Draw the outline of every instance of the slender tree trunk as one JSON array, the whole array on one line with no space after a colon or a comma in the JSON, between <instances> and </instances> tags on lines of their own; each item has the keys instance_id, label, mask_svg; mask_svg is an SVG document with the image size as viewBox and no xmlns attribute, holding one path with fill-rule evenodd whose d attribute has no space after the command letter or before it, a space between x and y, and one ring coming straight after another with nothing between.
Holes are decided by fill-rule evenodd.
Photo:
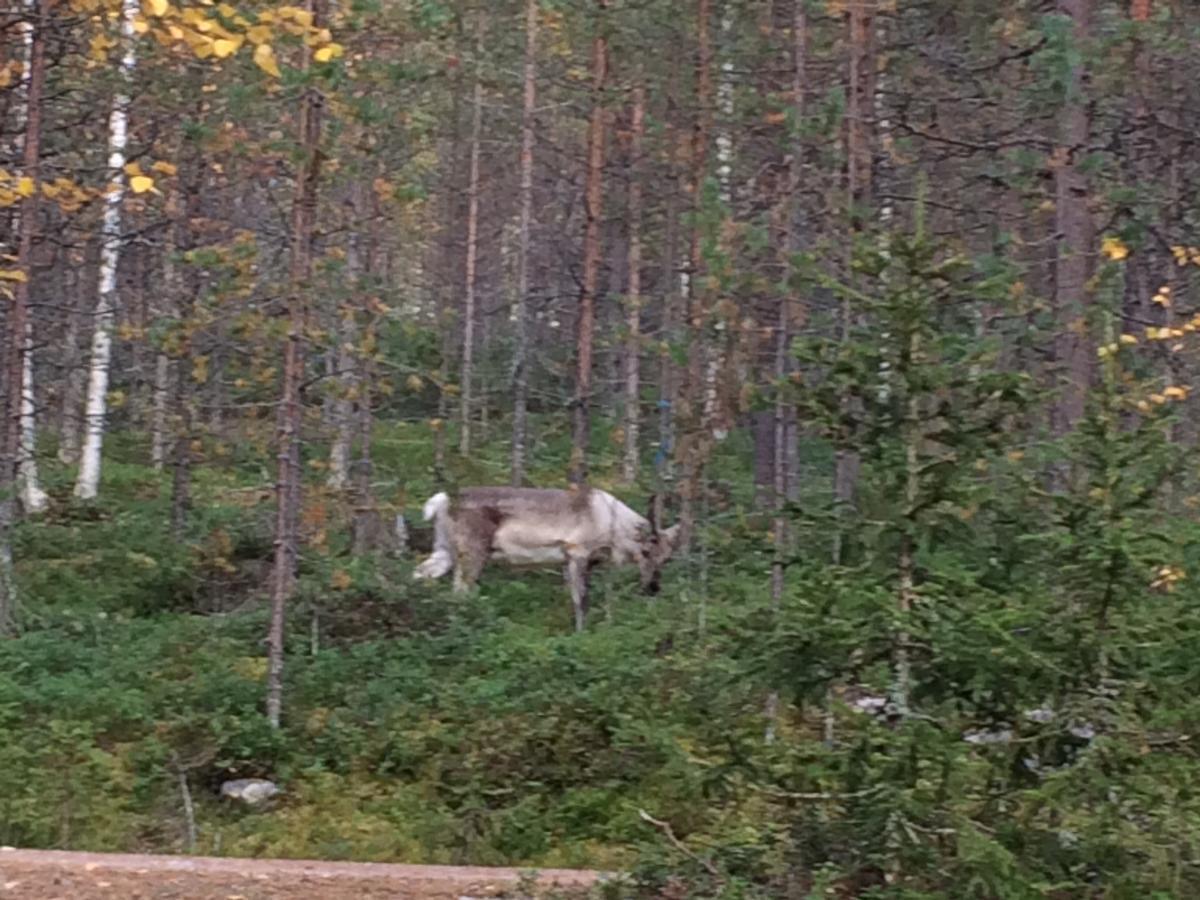
<instances>
[{"instance_id":1,"label":"slender tree trunk","mask_svg":"<svg viewBox=\"0 0 1200 900\"><path fill-rule=\"evenodd\" d=\"M460 454L466 457L471 452L475 335L479 216L480 167L483 97L482 68L483 37L485 29L484 11L480 8L476 24L476 69L473 96L468 192L467 230L465 272L465 298L461 368L460 399Z\"/></svg>"},{"instance_id":2,"label":"slender tree trunk","mask_svg":"<svg viewBox=\"0 0 1200 900\"><path fill-rule=\"evenodd\" d=\"M78 264L71 282L71 297L65 313L65 354L63 364L64 375L60 408L58 460L65 465L73 465L78 462L81 443L81 414L85 386L80 347L80 330L82 311L87 305L84 299L92 297L90 277L93 271L90 258L92 254L85 249L82 260Z\"/></svg>"},{"instance_id":3,"label":"slender tree trunk","mask_svg":"<svg viewBox=\"0 0 1200 900\"><path fill-rule=\"evenodd\" d=\"M358 314L350 301L337 311L338 323L334 332L337 345L329 356L335 360L334 398L332 405L332 418L335 432L330 451L327 486L335 490L345 490L351 483L351 458L357 422L355 414L356 397L362 389L356 350L358 338L356 318ZM363 293L362 237L358 231L352 231L348 239L346 262L346 274L354 297ZM357 183L352 189L355 228L359 228L367 216L362 196L369 186Z\"/></svg>"},{"instance_id":4,"label":"slender tree trunk","mask_svg":"<svg viewBox=\"0 0 1200 900\"><path fill-rule=\"evenodd\" d=\"M645 87L640 78L632 90L629 191L628 197L629 241L628 247L627 322L624 381L625 405L623 478L630 485L637 480L639 466L640 406L641 318L642 297L641 292L643 189L641 174L645 127Z\"/></svg>"},{"instance_id":5,"label":"slender tree trunk","mask_svg":"<svg viewBox=\"0 0 1200 900\"><path fill-rule=\"evenodd\" d=\"M276 488L276 512L270 625L268 635L268 661L266 711L270 725L279 728L283 698L283 662L286 607L294 592L299 546L298 525L301 497L300 442L303 414L301 387L304 373L305 329L307 321L307 288L311 275L319 172L322 98L314 87L308 87L302 97L297 133L303 159L297 173L292 211L290 285L282 393L278 417L277 442L278 474ZM324 18L320 0L308 0L306 8L318 23ZM308 69L311 51L306 47L302 52L302 69Z\"/></svg>"},{"instance_id":6,"label":"slender tree trunk","mask_svg":"<svg viewBox=\"0 0 1200 900\"><path fill-rule=\"evenodd\" d=\"M153 410L151 426L151 460L155 471L162 471L166 465L168 443L167 434L169 415L169 402L171 387L171 372L170 357L164 352L160 351L155 354L155 366L153 390ZM165 276L164 280L169 283L170 278Z\"/></svg>"},{"instance_id":7,"label":"slender tree trunk","mask_svg":"<svg viewBox=\"0 0 1200 900\"><path fill-rule=\"evenodd\" d=\"M515 299L513 380L514 396L510 480L515 487L524 483L526 456L528 384L528 323L530 248L533 199L533 158L535 142L535 124L537 44L539 0L526 0L526 39L524 65L522 124L522 141L520 159L520 225L518 253L518 280Z\"/></svg>"},{"instance_id":8,"label":"slender tree trunk","mask_svg":"<svg viewBox=\"0 0 1200 900\"><path fill-rule=\"evenodd\" d=\"M896 372L905 387L904 412L901 427L905 458L904 510L897 566L897 606L902 620L911 615L916 601L915 563L920 467L919 451L922 438L920 411L917 394L912 385L911 372ZM906 626L902 624L893 638L893 679L891 699L897 715L907 716L910 710L912 682L911 663L909 651L910 635ZM909 339L905 362L908 366L917 366L920 349L918 336L915 330Z\"/></svg>"},{"instance_id":9,"label":"slender tree trunk","mask_svg":"<svg viewBox=\"0 0 1200 900\"><path fill-rule=\"evenodd\" d=\"M846 197L852 234L857 235L864 230L872 193L871 115L874 105L873 10L863 2L849 5L849 61L846 124ZM844 442L837 448L835 460L834 495L840 516L846 516L855 506L861 462L858 450ZM842 340L849 340L854 323L855 313L850 299L844 299L841 312ZM842 524L835 531L833 556L835 564L843 562L846 527ZM858 404L847 400L847 417L858 415ZM852 254L853 240L847 244Z\"/></svg>"},{"instance_id":10,"label":"slender tree trunk","mask_svg":"<svg viewBox=\"0 0 1200 900\"><path fill-rule=\"evenodd\" d=\"M590 441L590 409L592 389L595 306L601 258L601 233L603 209L603 171L605 160L606 121L604 94L607 81L608 49L606 37L608 0L597 0L592 59L592 107L588 135L588 159L585 194L586 222L584 241L583 280L576 325L576 374L573 443L570 478L572 484L580 485L586 482L588 471L588 448Z\"/></svg>"},{"instance_id":11,"label":"slender tree trunk","mask_svg":"<svg viewBox=\"0 0 1200 900\"><path fill-rule=\"evenodd\" d=\"M375 505L371 482L373 470L371 443L373 431L372 397L371 388L373 373L371 364L368 358L362 362L358 401L359 407L356 420L359 442L359 455L353 466L355 504L353 528L354 541L353 552L358 556L377 549L382 527ZM366 337L372 337L374 325L368 324Z\"/></svg>"},{"instance_id":12,"label":"slender tree trunk","mask_svg":"<svg viewBox=\"0 0 1200 900\"><path fill-rule=\"evenodd\" d=\"M685 542L693 534L709 435L704 413L707 406L707 361L708 357L706 291L702 281L703 265L702 238L703 188L707 172L712 113L712 52L710 28L711 0L697 0L696 12L697 46L695 89L696 106L692 137L690 190L695 218L692 229L685 296L689 342L689 357L686 377L678 412L686 430L679 440L678 453L682 470L680 521Z\"/></svg>"},{"instance_id":13,"label":"slender tree trunk","mask_svg":"<svg viewBox=\"0 0 1200 900\"><path fill-rule=\"evenodd\" d=\"M35 190L21 202L17 257L20 276L13 289L7 324L8 336L5 409L7 413L3 438L3 451L0 469L0 636L15 631L18 602L12 556L12 529L16 516L14 488L20 477L26 394L26 360L30 350L28 322L30 289L33 273L34 240L37 229L42 123L42 103L45 81L45 44L48 21L47 0L37 0L36 17L27 47L28 77L25 84L26 110L23 143L23 175L33 181Z\"/></svg>"},{"instance_id":14,"label":"slender tree trunk","mask_svg":"<svg viewBox=\"0 0 1200 900\"><path fill-rule=\"evenodd\" d=\"M789 495L789 424L796 411L787 401L786 385L790 367L791 324L790 307L793 300L786 289L779 296L773 376L776 384L772 421L771 502L773 510L773 556L771 576L772 607L778 612L784 595L787 558L790 551L788 521L785 510ZM805 216L801 193L806 155L803 126L806 109L807 26L806 0L794 0L792 27L791 63L793 71L792 98L795 123L791 144L785 236L782 244L785 270L791 270L793 257L803 249ZM778 691L772 691L766 704L768 742L774 739L774 724L778 706Z\"/></svg>"},{"instance_id":15,"label":"slender tree trunk","mask_svg":"<svg viewBox=\"0 0 1200 900\"><path fill-rule=\"evenodd\" d=\"M1086 316L1090 303L1088 283L1092 269L1091 251L1093 227L1089 210L1089 184L1081 167L1091 131L1083 61L1077 62L1071 72L1061 117L1061 135L1054 159L1056 206L1055 300L1057 327L1055 357L1059 372L1060 391L1052 412L1052 427L1056 436L1068 433L1083 416L1085 397L1091 376L1091 358L1085 337ZM1072 41L1081 54L1090 38L1091 0L1058 0L1058 10L1072 20Z\"/></svg>"},{"instance_id":16,"label":"slender tree trunk","mask_svg":"<svg viewBox=\"0 0 1200 900\"><path fill-rule=\"evenodd\" d=\"M102 243L99 292L96 304L85 409L85 435L74 493L79 499L90 500L97 496L100 480L102 447L104 438L112 343L112 330L115 319L117 298L117 274L122 244L122 209L126 188L125 164L128 129L129 94L136 65L134 21L141 14L138 0L122 0L122 38L124 49L121 65L122 86L114 97L109 121L108 166L113 185L106 197L102 229Z\"/></svg>"},{"instance_id":17,"label":"slender tree trunk","mask_svg":"<svg viewBox=\"0 0 1200 900\"><path fill-rule=\"evenodd\" d=\"M22 328L23 340L19 355L21 362L19 417L19 438L16 446L17 492L25 514L35 514L45 511L48 501L46 493L41 489L36 456L36 412L33 349L33 321L30 313L29 294L33 272L31 244L28 259L22 259L18 248L18 264L27 279L17 285L12 321L15 353L17 328ZM22 77L23 108L22 119L18 126L24 133L23 165L26 175L38 184L40 164L41 124L41 109L45 77L45 37L35 48L35 31L40 27L25 22L22 32L25 65ZM37 192L25 199L17 213L16 229L21 242L27 233L26 219L37 215L38 197ZM36 234L36 219L29 225Z\"/></svg>"},{"instance_id":18,"label":"slender tree trunk","mask_svg":"<svg viewBox=\"0 0 1200 900\"><path fill-rule=\"evenodd\" d=\"M662 336L668 348L679 339L679 322L684 316L680 308L685 300L683 288L686 275L679 263L679 192L676 188L680 180L672 162L670 181L667 188L666 220L662 237L662 275L666 284L666 299L662 313ZM654 457L655 478L659 481L660 491L665 490L673 475L672 468L676 439L676 410L673 405L678 401L679 379L678 367L669 350L659 350L659 448ZM668 125L668 140L673 148L676 138L673 128Z\"/></svg>"}]
</instances>

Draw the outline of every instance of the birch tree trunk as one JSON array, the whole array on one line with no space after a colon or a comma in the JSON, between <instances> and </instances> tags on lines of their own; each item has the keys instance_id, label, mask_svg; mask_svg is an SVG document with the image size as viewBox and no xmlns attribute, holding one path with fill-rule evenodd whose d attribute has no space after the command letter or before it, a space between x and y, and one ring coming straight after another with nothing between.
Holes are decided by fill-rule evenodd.
<instances>
[{"instance_id":1,"label":"birch tree trunk","mask_svg":"<svg viewBox=\"0 0 1200 900\"><path fill-rule=\"evenodd\" d=\"M319 152L322 98L314 87L309 86L302 97L298 126L298 141L303 157L297 173L291 220L290 294L288 300L288 333L286 337L283 380L277 430L277 456L276 511L270 624L268 634L268 652L266 713L270 726L279 728L283 701L283 667L286 606L294 594L299 547L298 525L301 499L300 434L303 422L301 386L304 372L305 331L307 320L307 300L305 292L312 273L312 246L315 224L320 157ZM317 23L325 18L318 0L308 0L306 7ZM302 49L301 69L309 69L311 49Z\"/></svg>"},{"instance_id":2,"label":"birch tree trunk","mask_svg":"<svg viewBox=\"0 0 1200 900\"><path fill-rule=\"evenodd\" d=\"M37 225L42 103L45 79L45 34L48 22L47 0L38 0L36 23L29 34L27 65L25 128L23 142L23 174L34 181L35 190L21 202L17 262L21 276L14 286L8 322L10 344L8 348L6 378L7 396L3 399L7 414L3 435L3 451L0 463L0 635L10 634L15 630L18 599L12 560L12 529L16 516L14 489L20 474L26 395L25 375L29 350L28 323L30 284L33 272L33 243Z\"/></svg>"},{"instance_id":3,"label":"birch tree trunk","mask_svg":"<svg viewBox=\"0 0 1200 900\"><path fill-rule=\"evenodd\" d=\"M483 88L481 73L484 25L484 14L481 7L476 24L476 69L473 93L472 122L470 142L466 255L465 266L465 296L462 347L460 397L460 454L466 457L471 453L472 423L471 419L473 392L478 246L478 231Z\"/></svg>"},{"instance_id":4,"label":"birch tree trunk","mask_svg":"<svg viewBox=\"0 0 1200 900\"><path fill-rule=\"evenodd\" d=\"M21 307L22 324L18 323L14 307L13 336L20 327L22 336L19 353L20 361L19 439L15 447L17 490L25 514L41 513L46 509L48 497L41 488L36 458L36 415L33 352L33 325L29 304L29 291L32 275L32 235L36 230L38 198L36 193L24 201L17 214L16 230L19 236L18 265L27 278L17 284L17 306ZM25 173L37 185L39 177L41 134L41 110L45 76L45 54L44 35L35 48L35 25L24 23L22 34L25 63L22 79L24 106L18 128L24 132L23 165ZM27 220L31 237L29 248L24 247Z\"/></svg>"},{"instance_id":5,"label":"birch tree trunk","mask_svg":"<svg viewBox=\"0 0 1200 900\"><path fill-rule=\"evenodd\" d=\"M109 120L108 168L114 183L106 196L102 228L102 242L99 289L95 311L84 419L85 435L74 493L79 499L90 500L97 496L101 471L101 457L105 426L113 328L117 298L117 272L121 249L122 210L126 188L125 172L130 84L136 67L134 23L140 12L138 0L123 0L121 33L124 49L120 66L122 83L121 92L114 97Z\"/></svg>"},{"instance_id":6,"label":"birch tree trunk","mask_svg":"<svg viewBox=\"0 0 1200 900\"><path fill-rule=\"evenodd\" d=\"M533 197L533 157L535 141L535 123L537 43L539 0L526 0L526 38L523 81L522 140L520 159L520 215L518 257L518 277L514 313L514 349L513 372L514 402L511 457L511 484L520 487L524 480L526 456L528 384L528 322L530 250Z\"/></svg>"},{"instance_id":7,"label":"birch tree trunk","mask_svg":"<svg viewBox=\"0 0 1200 900\"><path fill-rule=\"evenodd\" d=\"M572 485L581 485L586 482L588 448L590 441L590 407L592 390L595 304L601 258L601 233L603 206L603 176L606 131L604 92L607 80L608 54L605 13L608 7L608 0L597 0L592 58L592 106L588 135L588 158L585 193L586 223L584 241L583 280L576 324L576 379L574 405L573 447L569 474Z\"/></svg>"},{"instance_id":8,"label":"birch tree trunk","mask_svg":"<svg viewBox=\"0 0 1200 900\"><path fill-rule=\"evenodd\" d=\"M631 485L638 478L639 456L641 332L641 292L643 188L641 178L645 123L645 85L639 80L632 89L630 155L631 159L628 204L629 227L627 303L627 330L624 381L625 405L623 479Z\"/></svg>"}]
</instances>

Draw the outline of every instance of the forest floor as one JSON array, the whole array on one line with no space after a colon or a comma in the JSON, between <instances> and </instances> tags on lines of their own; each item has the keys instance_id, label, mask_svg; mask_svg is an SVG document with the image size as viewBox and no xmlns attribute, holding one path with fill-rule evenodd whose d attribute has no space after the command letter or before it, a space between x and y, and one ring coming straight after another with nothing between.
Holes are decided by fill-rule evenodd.
<instances>
[{"instance_id":1,"label":"forest floor","mask_svg":"<svg viewBox=\"0 0 1200 900\"><path fill-rule=\"evenodd\" d=\"M292 900L463 900L468 898L527 897L531 880L523 881L520 869L249 859L16 850L5 848L0 851L0 897L27 900ZM535 883L556 897L581 895L598 880L599 873L579 870L542 870Z\"/></svg>"}]
</instances>

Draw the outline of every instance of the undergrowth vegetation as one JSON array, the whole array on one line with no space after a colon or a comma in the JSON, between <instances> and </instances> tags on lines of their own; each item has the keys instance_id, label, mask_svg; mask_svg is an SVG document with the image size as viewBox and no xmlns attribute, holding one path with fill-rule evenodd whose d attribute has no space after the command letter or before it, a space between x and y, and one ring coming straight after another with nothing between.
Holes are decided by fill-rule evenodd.
<instances>
[{"instance_id":1,"label":"undergrowth vegetation","mask_svg":"<svg viewBox=\"0 0 1200 900\"><path fill-rule=\"evenodd\" d=\"M568 599L558 573L494 573L469 597L409 581L415 555L349 556L338 499L313 486L300 594L290 610L284 729L272 731L262 714L270 501L259 462L236 458L199 468L194 515L185 542L168 536L165 482L119 443L100 505L77 507L52 475L53 511L22 526L16 551L24 598L22 635L0 644L0 843L80 850L185 850L184 784L196 809L197 852L239 855L601 868L634 873L626 892L652 896L1141 897L1195 896L1200 782L1192 741L1200 722L1196 661L1200 605L1184 573L1195 552L1195 525L1143 501L1162 432L1109 434L1101 429L1079 439L1078 466L1091 475L1062 497L1039 493L1020 461L997 449L969 509L947 510L971 531L937 521L919 531L920 606L905 614L895 605L895 537L865 521L847 564L828 566L829 510L817 476L789 512L797 543L779 603L769 596L770 520L752 511L735 438L714 463L702 530L690 556L670 565L663 595L647 602L626 572L599 572L589 631L572 634ZM379 493L410 516L433 486L419 430L389 425L378 435ZM235 777L271 777L284 791L262 807L241 807L219 796L221 782ZM905 633L911 673L910 715L896 714L894 658L897 632ZM1128 491L1102 473L1122 451L1140 457ZM463 477L488 479L500 461L479 461ZM1098 483L1108 484L1114 505L1095 504ZM886 484L886 460L864 482ZM875 511L886 512L886 488L875 488ZM566 445L542 447L547 468ZM806 457L829 458L819 444Z\"/></svg>"}]
</instances>

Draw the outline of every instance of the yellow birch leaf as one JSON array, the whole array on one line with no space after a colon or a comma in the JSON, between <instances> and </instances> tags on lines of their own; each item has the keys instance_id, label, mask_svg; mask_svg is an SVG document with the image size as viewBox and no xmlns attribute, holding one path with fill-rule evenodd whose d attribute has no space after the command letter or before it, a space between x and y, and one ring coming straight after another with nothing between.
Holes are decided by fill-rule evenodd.
<instances>
[{"instance_id":1,"label":"yellow birch leaf","mask_svg":"<svg viewBox=\"0 0 1200 900\"><path fill-rule=\"evenodd\" d=\"M0 280L4 281L23 282L28 281L28 277L24 271L14 269L10 270L0 270Z\"/></svg>"},{"instance_id":2,"label":"yellow birch leaf","mask_svg":"<svg viewBox=\"0 0 1200 900\"><path fill-rule=\"evenodd\" d=\"M155 171L167 176L173 176L177 174L177 167L173 164L169 162L160 160L153 163L151 168Z\"/></svg>"},{"instance_id":3,"label":"yellow birch leaf","mask_svg":"<svg viewBox=\"0 0 1200 900\"><path fill-rule=\"evenodd\" d=\"M256 45L268 44L273 34L270 28L265 25L260 24L250 27L246 32L246 38L252 43Z\"/></svg>"},{"instance_id":4,"label":"yellow birch leaf","mask_svg":"<svg viewBox=\"0 0 1200 900\"><path fill-rule=\"evenodd\" d=\"M236 16L236 11L232 6L227 3L222 3L217 6L218 12L227 19L232 19Z\"/></svg>"},{"instance_id":5,"label":"yellow birch leaf","mask_svg":"<svg viewBox=\"0 0 1200 900\"><path fill-rule=\"evenodd\" d=\"M327 46L317 49L314 53L315 62L324 63L330 62L333 58L332 48Z\"/></svg>"},{"instance_id":6,"label":"yellow birch leaf","mask_svg":"<svg viewBox=\"0 0 1200 900\"><path fill-rule=\"evenodd\" d=\"M313 14L307 10L301 9L294 9L292 12L293 19L299 24L305 28L311 28L313 21Z\"/></svg>"},{"instance_id":7,"label":"yellow birch leaf","mask_svg":"<svg viewBox=\"0 0 1200 900\"><path fill-rule=\"evenodd\" d=\"M225 58L236 52L238 48L238 41L230 39L218 39L213 42L213 53L218 58Z\"/></svg>"},{"instance_id":8,"label":"yellow birch leaf","mask_svg":"<svg viewBox=\"0 0 1200 900\"><path fill-rule=\"evenodd\" d=\"M152 15L156 17L163 17L170 8L168 0L146 0L146 5Z\"/></svg>"},{"instance_id":9,"label":"yellow birch leaf","mask_svg":"<svg viewBox=\"0 0 1200 900\"><path fill-rule=\"evenodd\" d=\"M17 186L17 193L22 197L31 197L35 192L35 184L32 178L23 175L18 181Z\"/></svg>"},{"instance_id":10,"label":"yellow birch leaf","mask_svg":"<svg viewBox=\"0 0 1200 900\"><path fill-rule=\"evenodd\" d=\"M149 24L146 19L139 16L134 21L132 26L135 33L141 35L146 34L150 28Z\"/></svg>"},{"instance_id":11,"label":"yellow birch leaf","mask_svg":"<svg viewBox=\"0 0 1200 900\"><path fill-rule=\"evenodd\" d=\"M130 182L130 186L135 194L141 194L151 190L154 186L154 180L148 176L142 175L138 175L131 178Z\"/></svg>"},{"instance_id":12,"label":"yellow birch leaf","mask_svg":"<svg viewBox=\"0 0 1200 900\"><path fill-rule=\"evenodd\" d=\"M131 177L135 177L142 174L139 163L136 161L131 161L133 162L126 163L123 168L124 172Z\"/></svg>"},{"instance_id":13,"label":"yellow birch leaf","mask_svg":"<svg viewBox=\"0 0 1200 900\"><path fill-rule=\"evenodd\" d=\"M282 76L272 49L271 44L261 44L255 49L254 56L254 61L257 66L265 72L277 78Z\"/></svg>"}]
</instances>

